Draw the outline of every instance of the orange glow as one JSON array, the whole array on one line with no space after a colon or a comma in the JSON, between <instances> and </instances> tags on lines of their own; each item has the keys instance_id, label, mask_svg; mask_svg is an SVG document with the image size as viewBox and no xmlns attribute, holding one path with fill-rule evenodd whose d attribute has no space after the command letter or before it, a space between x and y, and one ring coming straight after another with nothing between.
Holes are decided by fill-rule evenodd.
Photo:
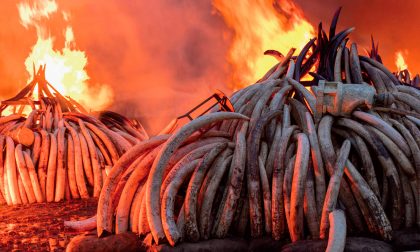
<instances>
[{"instance_id":1,"label":"orange glow","mask_svg":"<svg viewBox=\"0 0 420 252\"><path fill-rule=\"evenodd\" d=\"M307 43L310 38L314 37L314 28L304 17L303 12L290 0L280 0L276 1L268 0L254 0L232 1L214 0L212 5L220 12L224 19L227 26L235 32L228 56L228 60L232 67L231 86L235 90L255 82L265 74L272 66L278 62L274 57L262 55L267 49L273 49L285 54L293 47L299 50Z\"/></svg>"},{"instance_id":2,"label":"orange glow","mask_svg":"<svg viewBox=\"0 0 420 252\"><path fill-rule=\"evenodd\" d=\"M402 71L403 70L408 69L408 67L405 61L402 51L397 51L395 55L396 55L396 59L395 63L397 67L398 71Z\"/></svg>"},{"instance_id":3,"label":"orange glow","mask_svg":"<svg viewBox=\"0 0 420 252\"><path fill-rule=\"evenodd\" d=\"M33 63L37 70L40 65L46 65L46 71L45 73L47 81L51 84L64 96L69 96L80 103L88 109L101 110L111 105L113 97L113 93L108 85L101 85L100 90L90 90L88 84L89 77L85 69L88 60L84 52L77 49L72 27L68 23L63 33L65 42L63 49L55 49L54 41L54 37L50 35L46 25L50 16L58 11L57 3L53 0L39 0L34 2L32 6L25 2L19 3L18 7L21 23L27 29L31 26L35 27L37 32L37 41L29 55L25 61L26 68L30 75L29 82L33 77ZM62 18L67 24L70 19L70 14L62 11Z\"/></svg>"}]
</instances>

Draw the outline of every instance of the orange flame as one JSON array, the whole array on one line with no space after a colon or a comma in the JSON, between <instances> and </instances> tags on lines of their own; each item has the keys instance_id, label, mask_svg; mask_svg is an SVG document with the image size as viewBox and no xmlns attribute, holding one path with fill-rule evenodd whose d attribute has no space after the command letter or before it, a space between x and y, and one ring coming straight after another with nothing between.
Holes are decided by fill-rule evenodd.
<instances>
[{"instance_id":1,"label":"orange flame","mask_svg":"<svg viewBox=\"0 0 420 252\"><path fill-rule=\"evenodd\" d=\"M402 71L403 70L408 69L408 67L406 63L404 58L403 53L402 51L397 51L395 55L396 55L396 59L395 63L397 67L398 71Z\"/></svg>"},{"instance_id":2,"label":"orange flame","mask_svg":"<svg viewBox=\"0 0 420 252\"><path fill-rule=\"evenodd\" d=\"M305 19L302 10L290 0L254 0L232 1L214 0L213 5L222 15L228 27L234 31L234 38L227 58L233 69L231 84L233 89L237 89L247 85L256 81L264 75L271 67L277 63L277 60L270 56L264 56L263 52L269 49L273 49L285 54L293 47L299 49L303 47L314 34L314 27Z\"/></svg>"},{"instance_id":3,"label":"orange flame","mask_svg":"<svg viewBox=\"0 0 420 252\"><path fill-rule=\"evenodd\" d=\"M26 58L25 63L26 68L30 75L29 81L33 79L33 63L37 68L41 65L46 65L46 78L62 95L69 96L89 109L101 110L111 105L113 97L113 93L111 89L108 85L101 85L99 89L93 90L89 86L89 77L85 69L87 62L87 57L83 51L76 49L75 40L72 27L68 24L64 31L64 35L65 43L63 48L58 50L54 50L54 37L48 34L48 31L45 25L45 20L49 19L51 15L57 12L58 6L55 0L39 0L34 2L32 6L25 2L19 3L18 7L21 23L27 29L31 26L35 27L37 32L37 42L32 48L30 55ZM64 21L68 22L70 18L70 14L62 11L62 16Z\"/></svg>"}]
</instances>

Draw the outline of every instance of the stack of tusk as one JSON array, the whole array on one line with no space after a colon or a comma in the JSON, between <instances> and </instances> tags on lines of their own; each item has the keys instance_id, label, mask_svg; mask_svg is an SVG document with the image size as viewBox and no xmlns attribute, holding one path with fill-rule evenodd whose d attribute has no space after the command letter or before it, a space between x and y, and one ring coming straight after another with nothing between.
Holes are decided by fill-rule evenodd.
<instances>
[{"instance_id":1,"label":"stack of tusk","mask_svg":"<svg viewBox=\"0 0 420 252\"><path fill-rule=\"evenodd\" d=\"M174 131L177 121L172 121L161 135L145 139L123 154L110 170L100 193L96 219L98 236L104 236L113 233L135 232L147 240L174 246L179 243L234 236L256 238L267 234L276 240L290 237L293 242L306 237L328 239L328 251L344 250L345 234L366 233L384 240L392 240L392 231L404 227L420 226L420 136L418 108L420 104L419 90L402 83L378 61L377 51L368 57L359 56L356 44L346 47L347 37L353 28L334 34L339 11L333 22L329 39L321 29L318 38L311 40L296 58L292 58L293 49L258 82L234 93L230 99L236 112L213 112L198 118ZM306 84L315 85L322 79L373 86L378 94L395 93L395 97L380 107L356 107L356 111L345 116L324 115L316 121L314 117L317 101L312 93L304 88ZM124 149L124 144L135 142L123 134L116 140L118 153ZM68 223L83 231L91 227L91 221ZM316 72L310 74L316 79L308 82L300 81L316 65ZM87 122L86 127L100 137L93 128L92 122ZM9 189L16 198L17 183ZM69 120L68 127L76 127L73 120ZM78 136L75 132L73 142L79 142ZM109 126L117 121L107 120Z\"/></svg>"},{"instance_id":2,"label":"stack of tusk","mask_svg":"<svg viewBox=\"0 0 420 252\"><path fill-rule=\"evenodd\" d=\"M113 166L124 152L135 144L149 138L140 124L134 125L131 121L120 115L115 113L108 114L98 119L92 116L76 112L61 112L60 105L57 103L49 105L44 109L34 110L26 117L16 114L0 117L0 149L2 154L0 160L0 191L2 202L11 205L39 202L49 202L92 197L99 197L103 183L107 175L104 168ZM108 121L114 118L125 119L116 121L111 127Z\"/></svg>"}]
</instances>

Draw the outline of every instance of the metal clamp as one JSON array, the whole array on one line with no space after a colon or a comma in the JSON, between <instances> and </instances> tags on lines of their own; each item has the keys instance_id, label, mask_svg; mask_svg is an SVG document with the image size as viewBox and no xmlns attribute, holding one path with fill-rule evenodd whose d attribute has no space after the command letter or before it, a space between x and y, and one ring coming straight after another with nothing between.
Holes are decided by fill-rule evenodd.
<instances>
[{"instance_id":1,"label":"metal clamp","mask_svg":"<svg viewBox=\"0 0 420 252\"><path fill-rule=\"evenodd\" d=\"M374 103L376 95L376 91L375 88L367 84L344 84L340 82L331 82L323 80L319 80L318 86L313 86L312 89L316 99L316 110L314 114L316 121L320 120L323 114L328 113L335 116L350 116L355 109L359 107L371 108Z\"/></svg>"}]
</instances>

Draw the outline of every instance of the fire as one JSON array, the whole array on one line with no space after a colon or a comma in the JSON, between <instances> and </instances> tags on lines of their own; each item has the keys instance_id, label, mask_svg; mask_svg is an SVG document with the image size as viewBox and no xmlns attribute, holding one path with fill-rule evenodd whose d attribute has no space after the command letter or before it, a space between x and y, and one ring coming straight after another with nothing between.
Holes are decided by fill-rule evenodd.
<instances>
[{"instance_id":1,"label":"fire","mask_svg":"<svg viewBox=\"0 0 420 252\"><path fill-rule=\"evenodd\" d=\"M37 34L37 41L28 57L26 58L25 63L26 68L30 75L29 82L33 77L33 63L37 68L42 65L46 65L46 71L45 73L47 81L53 85L62 95L69 96L83 105L87 108L98 110L104 109L112 104L113 93L109 86L103 85L94 90L89 85L89 77L85 69L88 61L85 52L77 49L72 27L68 24L64 31L64 44L62 49L55 49L54 40L56 39L50 35L46 25L45 25L51 16L57 12L58 6L55 0L39 0L34 2L32 6L25 2L19 3L18 7L21 23L27 29L31 26L35 27ZM70 19L70 14L62 11L62 18L67 24Z\"/></svg>"},{"instance_id":2,"label":"fire","mask_svg":"<svg viewBox=\"0 0 420 252\"><path fill-rule=\"evenodd\" d=\"M403 70L408 69L408 67L403 56L403 55L402 51L397 51L395 55L396 55L396 59L395 63L397 67L398 71L402 71Z\"/></svg>"},{"instance_id":3,"label":"fire","mask_svg":"<svg viewBox=\"0 0 420 252\"><path fill-rule=\"evenodd\" d=\"M213 5L222 15L228 27L234 31L233 41L229 51L228 60L232 67L231 88L238 89L249 83L253 83L263 76L273 65L277 63L276 59L270 56L264 56L263 52L269 49L273 49L285 54L293 47L299 49L303 47L314 34L314 27L305 19L302 10L290 0L255 0L233 1L214 0Z\"/></svg>"}]
</instances>

